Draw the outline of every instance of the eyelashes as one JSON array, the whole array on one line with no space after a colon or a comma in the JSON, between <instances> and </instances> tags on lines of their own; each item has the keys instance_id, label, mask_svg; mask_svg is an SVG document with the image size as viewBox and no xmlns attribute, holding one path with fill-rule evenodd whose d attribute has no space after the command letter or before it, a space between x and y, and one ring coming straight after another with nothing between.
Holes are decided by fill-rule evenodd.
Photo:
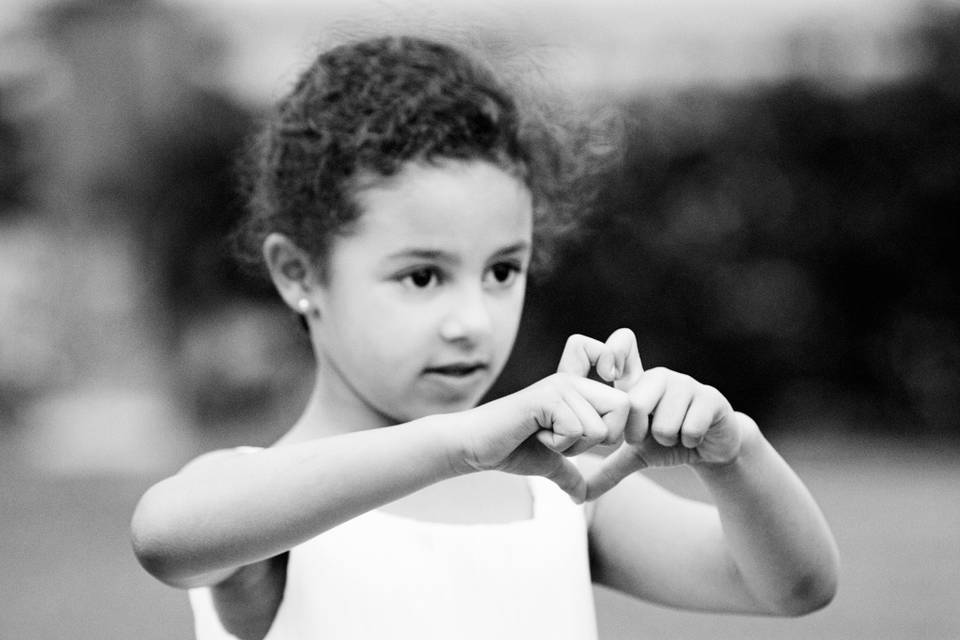
<instances>
[{"instance_id":1,"label":"eyelashes","mask_svg":"<svg viewBox=\"0 0 960 640\"><path fill-rule=\"evenodd\" d=\"M404 284L416 289L424 289L441 284L441 274L438 268L433 267L423 267L407 272L400 277L400 281Z\"/></svg>"},{"instance_id":2,"label":"eyelashes","mask_svg":"<svg viewBox=\"0 0 960 640\"><path fill-rule=\"evenodd\" d=\"M493 265L488 269L488 273L492 276L496 283L502 286L506 286L513 283L522 272L522 267L520 264L511 262L500 262Z\"/></svg>"},{"instance_id":3,"label":"eyelashes","mask_svg":"<svg viewBox=\"0 0 960 640\"><path fill-rule=\"evenodd\" d=\"M395 278L402 284L414 290L425 290L441 286L450 280L450 276L441 269L435 266L422 266L402 272ZM493 264L484 272L483 279L483 285L499 288L506 288L513 284L524 271L523 263L511 261L502 261Z\"/></svg>"}]
</instances>

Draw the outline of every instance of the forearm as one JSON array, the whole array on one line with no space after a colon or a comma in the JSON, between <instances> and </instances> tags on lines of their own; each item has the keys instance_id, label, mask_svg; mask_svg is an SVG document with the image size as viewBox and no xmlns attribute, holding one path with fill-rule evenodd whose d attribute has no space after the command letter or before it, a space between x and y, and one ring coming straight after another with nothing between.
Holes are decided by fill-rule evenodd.
<instances>
[{"instance_id":1,"label":"forearm","mask_svg":"<svg viewBox=\"0 0 960 640\"><path fill-rule=\"evenodd\" d=\"M320 439L305 443L278 447L244 455L235 455L199 464L155 485L142 498L133 517L132 527L135 551L143 566L161 580L179 586L190 586L203 576L216 575L275 555L345 521L464 470L451 464L452 444L449 435L458 414L426 418L404 425Z\"/></svg>"},{"instance_id":2,"label":"forearm","mask_svg":"<svg viewBox=\"0 0 960 640\"><path fill-rule=\"evenodd\" d=\"M826 604L835 593L838 569L838 552L830 530L819 508L801 481L763 436L752 420L738 413L744 427L741 454L731 463L723 465L696 465L697 472L712 494L719 511L725 538L735 569L749 592L772 613L797 614L809 612Z\"/></svg>"}]
</instances>

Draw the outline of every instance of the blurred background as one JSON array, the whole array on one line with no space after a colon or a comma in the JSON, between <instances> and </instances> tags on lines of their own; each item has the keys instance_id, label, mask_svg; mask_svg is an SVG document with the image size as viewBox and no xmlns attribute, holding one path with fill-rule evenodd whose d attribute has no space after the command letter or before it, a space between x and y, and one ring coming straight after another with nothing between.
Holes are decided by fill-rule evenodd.
<instances>
[{"instance_id":1,"label":"blurred background","mask_svg":"<svg viewBox=\"0 0 960 640\"><path fill-rule=\"evenodd\" d=\"M190 638L191 622L185 596L154 581L136 565L127 540L128 517L144 488L204 449L242 444L268 444L295 418L311 382L308 346L294 319L263 286L236 273L222 241L242 210L231 177L235 153L268 105L282 94L318 47L350 35L392 30L442 36L469 34L528 57L556 85L624 111L623 160L604 176L599 204L582 237L559 256L555 271L533 283L517 349L494 393L510 391L552 372L566 336L574 331L602 338L621 325L636 330L645 366L668 365L721 388L738 408L751 414L813 489L836 532L844 561L840 594L828 609L797 621L676 613L597 589L602 638L959 638L960 594L960 292L958 288L960 188L960 2L817 0L756 3L739 0L534 0L526 3L298 0L7 0L0 9L0 638ZM653 474L678 492L703 495L688 472Z\"/></svg>"}]
</instances>

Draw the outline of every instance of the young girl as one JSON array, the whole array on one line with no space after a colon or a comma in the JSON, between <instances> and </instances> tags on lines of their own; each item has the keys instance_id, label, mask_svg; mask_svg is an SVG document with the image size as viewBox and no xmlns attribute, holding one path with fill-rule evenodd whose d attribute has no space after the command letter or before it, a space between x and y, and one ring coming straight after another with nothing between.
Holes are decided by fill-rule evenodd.
<instances>
[{"instance_id":1,"label":"young girl","mask_svg":"<svg viewBox=\"0 0 960 640\"><path fill-rule=\"evenodd\" d=\"M591 580L653 602L705 611L798 615L824 606L834 595L838 559L830 532L812 497L747 416L734 411L718 390L666 369L643 370L633 333L621 328L604 341L573 335L562 353L557 373L506 397L475 407L502 369L517 334L528 269L556 227L557 170L563 157L552 155L541 125L520 113L514 100L486 68L450 47L413 38L387 37L338 47L320 56L300 79L261 137L247 241L256 245L280 296L306 323L318 363L314 391L300 419L272 448L244 448L205 454L145 493L132 520L134 546L140 563L158 579L189 591L199 639L416 638L596 638ZM716 507L676 497L635 472L646 466L690 465L712 492ZM618 446L608 457L581 455L600 444ZM609 384L587 378L592 370Z\"/></svg>"}]
</instances>

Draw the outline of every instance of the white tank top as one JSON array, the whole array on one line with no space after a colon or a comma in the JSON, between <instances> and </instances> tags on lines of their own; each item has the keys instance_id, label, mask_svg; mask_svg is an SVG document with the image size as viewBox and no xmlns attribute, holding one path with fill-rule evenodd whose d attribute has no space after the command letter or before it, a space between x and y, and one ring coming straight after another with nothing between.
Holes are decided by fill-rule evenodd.
<instances>
[{"instance_id":1,"label":"white tank top","mask_svg":"<svg viewBox=\"0 0 960 640\"><path fill-rule=\"evenodd\" d=\"M419 521L375 510L348 521L290 550L284 597L266 640L369 640L374 638L488 640L547 638L554 640L594 640L597 636L593 596L589 571L585 511L549 480L532 476L529 480L533 501L532 519L499 524L451 524ZM226 640L235 638L221 626L208 588L190 590L197 640Z\"/></svg>"}]
</instances>

